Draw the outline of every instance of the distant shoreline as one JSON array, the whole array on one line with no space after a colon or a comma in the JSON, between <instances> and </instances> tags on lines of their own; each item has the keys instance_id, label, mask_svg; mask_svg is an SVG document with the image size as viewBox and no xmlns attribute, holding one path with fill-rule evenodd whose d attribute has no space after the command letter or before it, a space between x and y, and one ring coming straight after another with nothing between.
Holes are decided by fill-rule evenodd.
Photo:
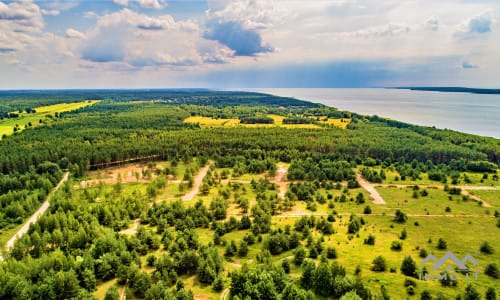
<instances>
[{"instance_id":1,"label":"distant shoreline","mask_svg":"<svg viewBox=\"0 0 500 300\"><path fill-rule=\"evenodd\" d=\"M430 91L439 92L460 93L484 94L500 94L500 89L492 89L478 88L456 87L396 87L391 89L406 89L418 91Z\"/></svg>"}]
</instances>

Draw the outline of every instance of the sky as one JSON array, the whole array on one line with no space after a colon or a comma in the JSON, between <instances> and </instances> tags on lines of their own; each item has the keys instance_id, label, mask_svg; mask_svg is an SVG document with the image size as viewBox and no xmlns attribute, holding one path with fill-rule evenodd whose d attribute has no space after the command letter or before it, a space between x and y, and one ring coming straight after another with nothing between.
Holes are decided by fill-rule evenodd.
<instances>
[{"instance_id":1,"label":"sky","mask_svg":"<svg viewBox=\"0 0 500 300\"><path fill-rule=\"evenodd\" d=\"M500 0L300 0L241 0L193 1L155 0L66 1L0 1L0 89L137 88L207 87L212 88L321 87L456 86L500 88Z\"/></svg>"}]
</instances>

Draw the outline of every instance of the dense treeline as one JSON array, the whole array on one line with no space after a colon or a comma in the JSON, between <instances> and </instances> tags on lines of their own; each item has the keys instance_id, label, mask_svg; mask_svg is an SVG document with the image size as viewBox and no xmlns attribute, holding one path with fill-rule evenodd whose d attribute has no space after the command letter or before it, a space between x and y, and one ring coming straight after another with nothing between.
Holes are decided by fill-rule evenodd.
<instances>
[{"instance_id":1,"label":"dense treeline","mask_svg":"<svg viewBox=\"0 0 500 300\"><path fill-rule=\"evenodd\" d=\"M4 175L0 175L0 229L9 228L21 223L37 209L60 179L62 176L62 172L57 164L49 162L45 162L38 165L36 169L32 168L27 172L22 174Z\"/></svg>"},{"instance_id":2,"label":"dense treeline","mask_svg":"<svg viewBox=\"0 0 500 300\"><path fill-rule=\"evenodd\" d=\"M216 92L204 89L150 89L146 90L42 90L0 91L0 115L15 111L25 111L30 108L49 105L66 102L80 102L86 100L106 100L115 102L142 101L160 101L175 104L185 104L208 105L221 107L228 106L237 106L242 104L249 105L282 106L287 107L291 106L312 107L316 107L320 105L309 102L286 97L281 97L258 93L224 91Z\"/></svg>"},{"instance_id":3,"label":"dense treeline","mask_svg":"<svg viewBox=\"0 0 500 300\"><path fill-rule=\"evenodd\" d=\"M182 130L170 131L129 129L117 128L112 130L86 127L67 130L68 125L61 123L48 128L26 131L22 134L4 139L0 145L0 168L4 174L27 171L31 165L37 165L44 161L56 162L67 157L77 174L81 174L88 166L142 156L160 155L164 158L205 155L217 159L224 156L250 155L247 150L260 148L263 158L271 157L276 160L288 162L295 158L307 157L317 152L326 155L331 159L345 159L349 161L358 157L371 157L388 162L416 160L422 162L429 160L435 163L449 163L453 160L484 161L488 159L487 154L471 148L436 141L409 131L378 126L361 125L355 130L330 129L326 130L304 129L289 130L282 128L220 128L201 130ZM497 158L491 161L498 164L500 149L495 149Z\"/></svg>"}]
</instances>

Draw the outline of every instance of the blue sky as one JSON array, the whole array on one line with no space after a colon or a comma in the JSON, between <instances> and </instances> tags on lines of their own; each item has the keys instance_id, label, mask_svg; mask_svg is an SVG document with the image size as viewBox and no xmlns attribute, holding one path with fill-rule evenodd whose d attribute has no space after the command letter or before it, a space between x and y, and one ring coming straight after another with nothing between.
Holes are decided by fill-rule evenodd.
<instances>
[{"instance_id":1,"label":"blue sky","mask_svg":"<svg viewBox=\"0 0 500 300\"><path fill-rule=\"evenodd\" d=\"M207 87L223 88L240 87L357 87L427 85L485 87L497 87L500 80L500 24L500 1L442 0L311 0L307 1L289 0L180 1L158 0L60 1L23 1L0 1L0 89L45 88L124 88Z\"/></svg>"}]
</instances>

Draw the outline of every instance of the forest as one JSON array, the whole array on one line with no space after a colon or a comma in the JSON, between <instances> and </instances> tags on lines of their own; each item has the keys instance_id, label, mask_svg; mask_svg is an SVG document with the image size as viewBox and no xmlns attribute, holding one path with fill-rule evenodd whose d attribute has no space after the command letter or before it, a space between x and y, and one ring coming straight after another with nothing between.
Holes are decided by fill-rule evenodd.
<instances>
[{"instance_id":1,"label":"forest","mask_svg":"<svg viewBox=\"0 0 500 300\"><path fill-rule=\"evenodd\" d=\"M256 93L187 90L132 90L4 91L0 93L0 113L7 114L50 104L102 100L94 105L59 114L49 123L4 137L0 142L0 239L24 222L45 201L67 170L72 176L50 199L50 207L15 244L0 263L0 299L122 299L123 294L129 299L426 299L499 299L499 266L500 194L497 189L500 158L500 140L452 131L414 125L374 116L365 116L295 99ZM443 254L459 242L434 229L449 226L451 217L439 217L452 213L464 218L454 227L471 235L469 246L484 254L478 270L485 279L479 282L441 280L437 283L419 280L420 262L431 248ZM192 116L240 120L233 127L203 126L183 121ZM387 210L372 202L359 177L371 184L381 184L377 189L387 202ZM142 165L140 170L119 173L107 182L111 166L125 168L133 163ZM476 195L464 194L468 186L492 188ZM345 129L321 120L348 118ZM186 192L196 187L200 189L192 199L184 199ZM477 241L474 232L484 228L487 233ZM207 170L198 186L196 176L206 166ZM272 126L277 115L287 127ZM422 214L437 216L439 220L422 218ZM434 203L427 205L412 201L417 199ZM99 182L82 188L82 182ZM316 127L296 127L305 124Z\"/></svg>"}]
</instances>

